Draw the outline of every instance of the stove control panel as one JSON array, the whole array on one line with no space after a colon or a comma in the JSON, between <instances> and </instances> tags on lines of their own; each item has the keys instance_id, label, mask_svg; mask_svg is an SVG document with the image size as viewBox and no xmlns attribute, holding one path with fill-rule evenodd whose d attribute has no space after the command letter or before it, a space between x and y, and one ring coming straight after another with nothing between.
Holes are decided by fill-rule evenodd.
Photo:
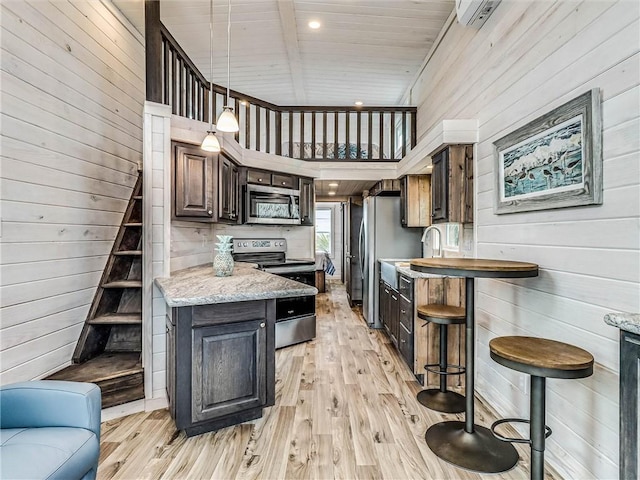
<instances>
[{"instance_id":1,"label":"stove control panel","mask_svg":"<svg viewBox=\"0 0 640 480\"><path fill-rule=\"evenodd\" d=\"M263 239L255 238L234 238L233 242L234 248L234 253L248 253L271 252L286 252L287 248L286 239L282 238Z\"/></svg>"}]
</instances>

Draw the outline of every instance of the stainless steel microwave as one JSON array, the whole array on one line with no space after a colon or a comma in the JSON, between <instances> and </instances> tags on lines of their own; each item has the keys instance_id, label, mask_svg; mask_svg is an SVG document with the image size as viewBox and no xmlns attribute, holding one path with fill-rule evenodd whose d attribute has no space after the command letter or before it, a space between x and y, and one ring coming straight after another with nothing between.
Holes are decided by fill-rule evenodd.
<instances>
[{"instance_id":1,"label":"stainless steel microwave","mask_svg":"<svg viewBox=\"0 0 640 480\"><path fill-rule=\"evenodd\" d=\"M296 190L260 185L254 185L250 184L246 186L245 211L245 223L256 224L269 224L273 225L284 224L301 224L300 211L300 191Z\"/></svg>"}]
</instances>

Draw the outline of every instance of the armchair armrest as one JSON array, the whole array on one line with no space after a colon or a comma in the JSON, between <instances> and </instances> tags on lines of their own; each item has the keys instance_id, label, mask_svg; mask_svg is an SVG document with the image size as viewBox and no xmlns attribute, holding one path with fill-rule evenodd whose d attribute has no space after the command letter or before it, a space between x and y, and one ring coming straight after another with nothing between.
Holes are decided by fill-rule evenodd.
<instances>
[{"instance_id":1,"label":"armchair armrest","mask_svg":"<svg viewBox=\"0 0 640 480\"><path fill-rule=\"evenodd\" d=\"M0 428L64 427L74 427L87 429L95 433L99 441L100 435L101 399L100 389L96 384L76 382L45 380L11 384L0 387Z\"/></svg>"}]
</instances>

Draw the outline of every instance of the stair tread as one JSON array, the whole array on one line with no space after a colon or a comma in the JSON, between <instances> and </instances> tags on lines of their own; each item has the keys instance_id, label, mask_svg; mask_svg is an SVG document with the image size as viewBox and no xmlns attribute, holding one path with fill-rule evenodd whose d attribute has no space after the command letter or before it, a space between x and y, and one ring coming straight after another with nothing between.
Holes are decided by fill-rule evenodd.
<instances>
[{"instance_id":1,"label":"stair tread","mask_svg":"<svg viewBox=\"0 0 640 480\"><path fill-rule=\"evenodd\" d=\"M119 256L141 256L142 254L142 250L121 250L123 251L118 251L114 252L114 255Z\"/></svg>"},{"instance_id":2,"label":"stair tread","mask_svg":"<svg viewBox=\"0 0 640 480\"><path fill-rule=\"evenodd\" d=\"M127 324L138 324L142 322L142 316L141 312L133 312L129 313L110 313L103 315L101 315L87 321L87 323L92 324L106 324L110 325Z\"/></svg>"},{"instance_id":3,"label":"stair tread","mask_svg":"<svg viewBox=\"0 0 640 480\"><path fill-rule=\"evenodd\" d=\"M81 364L74 364L46 378L49 380L60 380L97 383L137 374L143 373L143 368L141 362L140 353L122 352L116 353L104 353Z\"/></svg>"},{"instance_id":4,"label":"stair tread","mask_svg":"<svg viewBox=\"0 0 640 480\"><path fill-rule=\"evenodd\" d=\"M101 286L104 288L141 288L143 283L139 280L122 280L120 281L114 281L106 283Z\"/></svg>"}]
</instances>

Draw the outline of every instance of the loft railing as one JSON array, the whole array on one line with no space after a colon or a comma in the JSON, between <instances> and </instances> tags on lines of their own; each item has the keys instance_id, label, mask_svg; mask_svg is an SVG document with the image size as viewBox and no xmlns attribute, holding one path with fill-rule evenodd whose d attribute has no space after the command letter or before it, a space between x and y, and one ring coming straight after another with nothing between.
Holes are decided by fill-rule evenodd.
<instances>
[{"instance_id":1,"label":"loft railing","mask_svg":"<svg viewBox=\"0 0 640 480\"><path fill-rule=\"evenodd\" d=\"M400 161L416 143L416 107L280 106L231 90L229 96L240 125L240 131L234 136L240 145L248 149L310 161ZM146 11L157 17L157 23L150 18L152 27L157 26L156 32L147 24L147 99L171 106L173 114L209 123L209 83L159 19L159 6L149 5L157 2L146 0ZM228 101L224 87L213 84L213 118L217 118ZM155 63L150 60L149 55L156 59ZM157 84L149 85L150 81Z\"/></svg>"}]
</instances>

